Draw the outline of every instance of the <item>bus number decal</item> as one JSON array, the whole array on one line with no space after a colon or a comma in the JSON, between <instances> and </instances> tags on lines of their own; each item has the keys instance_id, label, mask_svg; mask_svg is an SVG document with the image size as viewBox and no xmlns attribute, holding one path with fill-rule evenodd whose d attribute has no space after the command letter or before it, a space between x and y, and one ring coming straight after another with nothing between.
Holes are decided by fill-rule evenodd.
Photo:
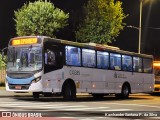
<instances>
[{"instance_id":1,"label":"bus number decal","mask_svg":"<svg viewBox=\"0 0 160 120\"><path fill-rule=\"evenodd\" d=\"M115 72L114 77L115 78L122 78L126 79L127 77L123 74L119 74Z\"/></svg>"},{"instance_id":2,"label":"bus number decal","mask_svg":"<svg viewBox=\"0 0 160 120\"><path fill-rule=\"evenodd\" d=\"M71 75L80 75L80 71L76 70L70 70L69 73Z\"/></svg>"}]
</instances>

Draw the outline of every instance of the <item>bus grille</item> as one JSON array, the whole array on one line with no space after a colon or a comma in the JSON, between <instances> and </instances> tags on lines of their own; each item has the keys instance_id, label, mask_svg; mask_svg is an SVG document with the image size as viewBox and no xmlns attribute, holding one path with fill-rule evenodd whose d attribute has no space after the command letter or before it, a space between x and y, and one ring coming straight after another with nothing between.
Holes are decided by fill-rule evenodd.
<instances>
[{"instance_id":1,"label":"bus grille","mask_svg":"<svg viewBox=\"0 0 160 120\"><path fill-rule=\"evenodd\" d=\"M29 73L7 73L7 76L11 78L22 79L29 78L33 76L33 74Z\"/></svg>"},{"instance_id":2,"label":"bus grille","mask_svg":"<svg viewBox=\"0 0 160 120\"><path fill-rule=\"evenodd\" d=\"M23 85L17 85L9 84L9 88L11 89L18 90L28 90L30 85L27 84Z\"/></svg>"}]
</instances>

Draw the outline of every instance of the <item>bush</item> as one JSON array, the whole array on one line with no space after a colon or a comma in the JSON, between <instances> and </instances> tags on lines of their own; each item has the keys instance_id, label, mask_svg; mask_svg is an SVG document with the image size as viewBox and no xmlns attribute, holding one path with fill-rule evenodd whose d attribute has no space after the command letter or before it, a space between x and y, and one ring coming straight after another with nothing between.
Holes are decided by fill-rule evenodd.
<instances>
[{"instance_id":1,"label":"bush","mask_svg":"<svg viewBox=\"0 0 160 120\"><path fill-rule=\"evenodd\" d=\"M0 87L5 87L5 83L3 81L1 84L0 82Z\"/></svg>"}]
</instances>

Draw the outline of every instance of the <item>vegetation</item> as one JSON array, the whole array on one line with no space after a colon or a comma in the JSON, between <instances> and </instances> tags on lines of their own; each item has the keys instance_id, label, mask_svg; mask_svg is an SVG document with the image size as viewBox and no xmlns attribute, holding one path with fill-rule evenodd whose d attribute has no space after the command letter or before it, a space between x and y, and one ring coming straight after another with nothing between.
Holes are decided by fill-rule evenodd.
<instances>
[{"instance_id":1,"label":"vegetation","mask_svg":"<svg viewBox=\"0 0 160 120\"><path fill-rule=\"evenodd\" d=\"M128 16L123 13L122 4L120 1L114 2L114 0L89 0L87 5L84 6L84 19L82 23L80 24L79 29L80 30L76 31L76 38L78 41L85 42L93 42L103 44L111 43L119 34L121 29L122 31L126 23L123 23L123 19L127 17L125 16Z\"/></svg>"},{"instance_id":2,"label":"vegetation","mask_svg":"<svg viewBox=\"0 0 160 120\"><path fill-rule=\"evenodd\" d=\"M20 9L17 11L15 11L15 18L17 35L20 36L37 35L41 35L55 37L55 33L62 28L63 28L68 25L68 21L69 15L68 13L65 13L61 10L57 8L50 2L39 0L40 1L33 2L35 3L29 2L28 4L24 4L24 6Z\"/></svg>"},{"instance_id":3,"label":"vegetation","mask_svg":"<svg viewBox=\"0 0 160 120\"><path fill-rule=\"evenodd\" d=\"M0 71L4 66L5 68L6 64L2 59L2 55L0 53ZM5 58L4 57L4 59L5 59Z\"/></svg>"}]
</instances>

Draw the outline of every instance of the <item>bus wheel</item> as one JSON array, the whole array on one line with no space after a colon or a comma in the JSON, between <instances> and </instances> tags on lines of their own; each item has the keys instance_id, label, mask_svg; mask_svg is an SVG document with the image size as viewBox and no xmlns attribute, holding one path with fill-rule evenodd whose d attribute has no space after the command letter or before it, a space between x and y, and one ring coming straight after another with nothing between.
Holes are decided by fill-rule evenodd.
<instances>
[{"instance_id":1,"label":"bus wheel","mask_svg":"<svg viewBox=\"0 0 160 120\"><path fill-rule=\"evenodd\" d=\"M123 85L121 95L122 98L128 98L129 96L130 89L128 85Z\"/></svg>"},{"instance_id":2,"label":"bus wheel","mask_svg":"<svg viewBox=\"0 0 160 120\"><path fill-rule=\"evenodd\" d=\"M74 84L75 83L70 82L66 82L64 85L63 91L61 92L63 92L63 96L64 100L68 100L67 101L71 100L75 100L76 98L76 88Z\"/></svg>"},{"instance_id":3,"label":"bus wheel","mask_svg":"<svg viewBox=\"0 0 160 120\"><path fill-rule=\"evenodd\" d=\"M39 92L33 92L33 97L34 99L38 99L39 97Z\"/></svg>"}]
</instances>

